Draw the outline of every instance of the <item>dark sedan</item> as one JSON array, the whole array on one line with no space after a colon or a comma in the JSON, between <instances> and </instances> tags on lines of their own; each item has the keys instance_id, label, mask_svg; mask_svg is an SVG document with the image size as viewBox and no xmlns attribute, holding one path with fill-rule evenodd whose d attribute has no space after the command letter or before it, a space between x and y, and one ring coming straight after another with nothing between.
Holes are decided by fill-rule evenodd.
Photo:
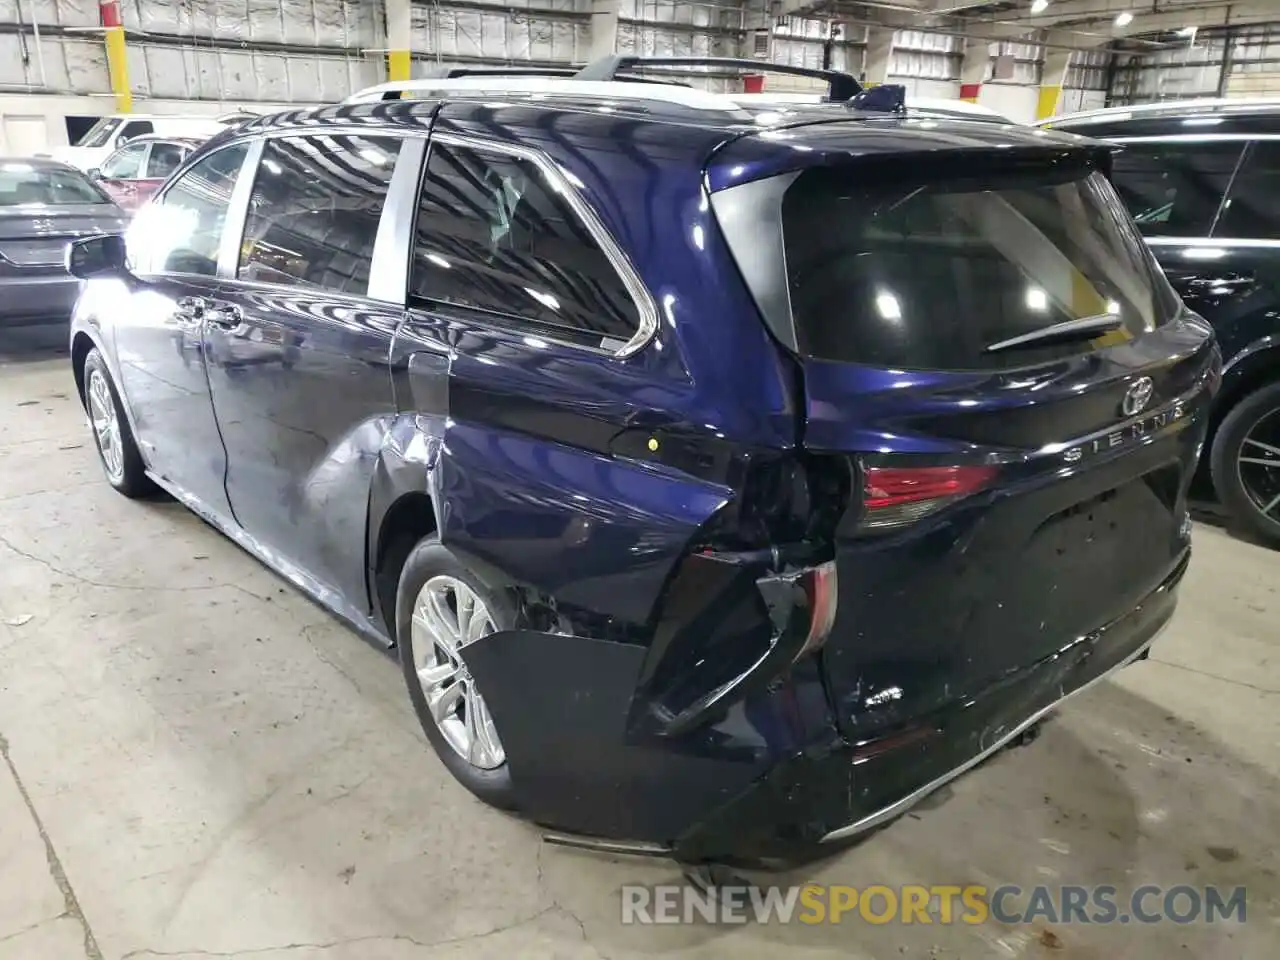
<instances>
[{"instance_id":1,"label":"dark sedan","mask_svg":"<svg viewBox=\"0 0 1280 960\"><path fill-rule=\"evenodd\" d=\"M0 327L68 319L79 289L79 281L67 272L64 261L68 243L80 237L121 231L126 221L122 210L80 171L49 159L0 159Z\"/></svg>"}]
</instances>

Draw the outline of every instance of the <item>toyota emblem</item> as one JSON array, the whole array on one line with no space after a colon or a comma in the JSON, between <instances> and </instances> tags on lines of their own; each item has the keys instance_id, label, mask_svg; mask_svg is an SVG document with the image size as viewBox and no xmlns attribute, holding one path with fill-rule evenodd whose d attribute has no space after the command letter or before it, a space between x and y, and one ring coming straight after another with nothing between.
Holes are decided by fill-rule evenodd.
<instances>
[{"instance_id":1,"label":"toyota emblem","mask_svg":"<svg viewBox=\"0 0 1280 960\"><path fill-rule=\"evenodd\" d=\"M1153 380L1149 377L1144 376L1133 383L1125 394L1121 407L1123 415L1130 417L1138 415L1145 409L1154 391Z\"/></svg>"}]
</instances>

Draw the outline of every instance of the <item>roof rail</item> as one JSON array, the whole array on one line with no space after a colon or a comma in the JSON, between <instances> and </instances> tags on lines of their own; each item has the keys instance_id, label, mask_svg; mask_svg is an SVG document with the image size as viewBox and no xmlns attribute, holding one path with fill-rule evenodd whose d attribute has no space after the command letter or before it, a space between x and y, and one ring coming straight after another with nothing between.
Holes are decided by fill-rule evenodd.
<instances>
[{"instance_id":1,"label":"roof rail","mask_svg":"<svg viewBox=\"0 0 1280 960\"><path fill-rule=\"evenodd\" d=\"M534 73L525 75L489 75L417 79L387 82L363 89L342 101L346 105L401 99L406 94L424 98L440 97L515 94L542 94L620 100L646 100L701 110L724 112L741 110L740 106L728 97L688 86L659 83L635 83L633 77L621 77L614 81L599 82L573 77L547 76Z\"/></svg>"},{"instance_id":2,"label":"roof rail","mask_svg":"<svg viewBox=\"0 0 1280 960\"><path fill-rule=\"evenodd\" d=\"M565 67L467 66L450 68L442 76L447 79L455 79L467 77L548 77L575 78L585 65L578 64ZM627 74L616 77L617 81L624 82L647 83L687 87L691 84L672 78L652 77Z\"/></svg>"},{"instance_id":3,"label":"roof rail","mask_svg":"<svg viewBox=\"0 0 1280 960\"><path fill-rule=\"evenodd\" d=\"M1148 103L1097 108L1059 115L1036 122L1036 126L1048 126L1063 122L1080 120L1093 117L1104 118L1108 116L1144 114L1183 110L1215 110L1231 108L1246 110L1252 107L1280 106L1280 98L1272 97L1255 98L1199 98L1159 101Z\"/></svg>"},{"instance_id":4,"label":"roof rail","mask_svg":"<svg viewBox=\"0 0 1280 960\"><path fill-rule=\"evenodd\" d=\"M756 72L769 72L825 80L828 85L828 99L837 102L847 101L863 90L862 85L850 74L840 71L801 67L742 58L702 57L693 56L651 57L628 55L609 55L589 64L576 74L576 79L584 81L610 81L623 78L617 75L636 69L657 66L688 66L715 67Z\"/></svg>"},{"instance_id":5,"label":"roof rail","mask_svg":"<svg viewBox=\"0 0 1280 960\"><path fill-rule=\"evenodd\" d=\"M522 77L526 76L573 77L579 68L574 66L562 67L471 66L450 68L440 76L446 79L454 79L466 77Z\"/></svg>"}]
</instances>

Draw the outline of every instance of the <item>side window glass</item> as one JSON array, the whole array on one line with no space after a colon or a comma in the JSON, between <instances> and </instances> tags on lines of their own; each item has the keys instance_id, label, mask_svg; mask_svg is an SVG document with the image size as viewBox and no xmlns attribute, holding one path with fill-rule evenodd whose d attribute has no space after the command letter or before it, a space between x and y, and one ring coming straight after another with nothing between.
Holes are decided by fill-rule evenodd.
<instances>
[{"instance_id":1,"label":"side window glass","mask_svg":"<svg viewBox=\"0 0 1280 960\"><path fill-rule=\"evenodd\" d=\"M206 156L171 185L159 202L143 208L131 223L125 236L132 268L139 273L171 272L214 276L226 217L235 183L248 148L246 144L235 144Z\"/></svg>"},{"instance_id":2,"label":"side window glass","mask_svg":"<svg viewBox=\"0 0 1280 960\"><path fill-rule=\"evenodd\" d=\"M153 142L146 166L145 178L154 179L168 178L180 165L184 156L182 147L176 144L160 142Z\"/></svg>"},{"instance_id":3,"label":"side window glass","mask_svg":"<svg viewBox=\"0 0 1280 960\"><path fill-rule=\"evenodd\" d=\"M614 265L560 193L544 180L541 170L530 161L504 154L435 142L431 146L416 224L410 294L421 301L523 320L595 345L619 345L632 337L639 326L637 310Z\"/></svg>"},{"instance_id":4,"label":"side window glass","mask_svg":"<svg viewBox=\"0 0 1280 960\"><path fill-rule=\"evenodd\" d=\"M103 177L107 179L134 179L140 176L140 167L146 148L146 143L128 145L117 151L105 161L100 170Z\"/></svg>"},{"instance_id":5,"label":"side window glass","mask_svg":"<svg viewBox=\"0 0 1280 960\"><path fill-rule=\"evenodd\" d=\"M154 125L149 121L130 121L124 125L120 135L124 138L130 140L139 136L150 134L154 132Z\"/></svg>"},{"instance_id":6,"label":"side window glass","mask_svg":"<svg viewBox=\"0 0 1280 960\"><path fill-rule=\"evenodd\" d=\"M1228 238L1280 239L1280 141L1258 141L1251 144L1232 185L1231 192L1213 235Z\"/></svg>"},{"instance_id":7,"label":"side window glass","mask_svg":"<svg viewBox=\"0 0 1280 960\"><path fill-rule=\"evenodd\" d=\"M1114 159L1112 180L1143 235L1151 236L1207 237L1243 147L1242 142L1151 142L1126 144Z\"/></svg>"},{"instance_id":8,"label":"side window glass","mask_svg":"<svg viewBox=\"0 0 1280 960\"><path fill-rule=\"evenodd\" d=\"M401 143L395 138L343 136L317 136L266 139L248 211L237 276L243 280L312 286L345 293L366 293L377 228Z\"/></svg>"}]
</instances>

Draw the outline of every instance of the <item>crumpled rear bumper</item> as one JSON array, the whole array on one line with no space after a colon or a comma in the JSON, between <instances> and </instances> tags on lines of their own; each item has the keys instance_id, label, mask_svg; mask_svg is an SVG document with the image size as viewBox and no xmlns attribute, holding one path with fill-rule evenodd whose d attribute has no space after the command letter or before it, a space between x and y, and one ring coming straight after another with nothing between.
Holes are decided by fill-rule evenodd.
<instances>
[{"instance_id":1,"label":"crumpled rear bumper","mask_svg":"<svg viewBox=\"0 0 1280 960\"><path fill-rule=\"evenodd\" d=\"M1168 578L1132 612L1032 665L1007 674L976 695L946 706L872 742L853 743L838 734L816 656L802 659L784 677L732 705L714 723L670 736L632 722L647 649L641 646L526 631L496 633L468 647L468 663L501 732L520 809L533 820L558 829L602 838L662 845L681 861L696 862L734 858L792 858L886 824L937 788L980 763L1065 700L1142 655L1171 617L1189 553Z\"/></svg>"},{"instance_id":2,"label":"crumpled rear bumper","mask_svg":"<svg viewBox=\"0 0 1280 960\"><path fill-rule=\"evenodd\" d=\"M698 861L729 855L789 858L807 847L851 839L889 822L942 786L981 763L1064 702L1142 656L1170 621L1176 607L1176 590L1189 562L1189 552L1168 578L1133 611L1092 634L1081 637L1040 662L1004 676L976 696L952 704L875 741L854 744L841 737L789 759L734 802L678 840L677 853L683 859Z\"/></svg>"}]
</instances>

